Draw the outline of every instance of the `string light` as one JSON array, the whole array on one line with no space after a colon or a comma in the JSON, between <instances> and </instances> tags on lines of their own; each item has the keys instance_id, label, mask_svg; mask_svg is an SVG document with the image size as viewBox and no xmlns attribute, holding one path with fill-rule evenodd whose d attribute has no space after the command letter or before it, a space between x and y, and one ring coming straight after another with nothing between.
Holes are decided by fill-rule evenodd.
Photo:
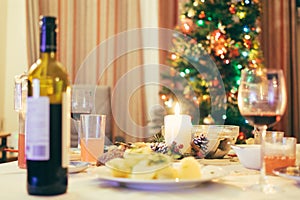
<instances>
[{"instance_id":1,"label":"string light","mask_svg":"<svg viewBox=\"0 0 300 200\"><path fill-rule=\"evenodd\" d=\"M190 26L188 24L184 23L184 25L183 25L185 30L188 32L190 30Z\"/></svg>"},{"instance_id":2,"label":"string light","mask_svg":"<svg viewBox=\"0 0 300 200\"><path fill-rule=\"evenodd\" d=\"M173 53L171 55L171 59L174 60L176 60L177 59L177 55Z\"/></svg>"},{"instance_id":3,"label":"string light","mask_svg":"<svg viewBox=\"0 0 300 200\"><path fill-rule=\"evenodd\" d=\"M244 51L243 50L242 54L245 58L246 57L249 55L248 52Z\"/></svg>"},{"instance_id":4,"label":"string light","mask_svg":"<svg viewBox=\"0 0 300 200\"><path fill-rule=\"evenodd\" d=\"M250 4L250 0L245 0L245 4Z\"/></svg>"},{"instance_id":5,"label":"string light","mask_svg":"<svg viewBox=\"0 0 300 200\"><path fill-rule=\"evenodd\" d=\"M184 15L180 15L180 18L181 20L186 18L186 16Z\"/></svg>"},{"instance_id":6,"label":"string light","mask_svg":"<svg viewBox=\"0 0 300 200\"><path fill-rule=\"evenodd\" d=\"M250 30L248 26L244 26L243 29L243 30L245 33L249 33Z\"/></svg>"},{"instance_id":7,"label":"string light","mask_svg":"<svg viewBox=\"0 0 300 200\"><path fill-rule=\"evenodd\" d=\"M195 10L194 9L190 9L188 12L187 16L190 17L190 18L195 16Z\"/></svg>"},{"instance_id":8,"label":"string light","mask_svg":"<svg viewBox=\"0 0 300 200\"><path fill-rule=\"evenodd\" d=\"M201 19L205 18L205 16L206 16L204 11L201 11L199 15L200 20Z\"/></svg>"},{"instance_id":9,"label":"string light","mask_svg":"<svg viewBox=\"0 0 300 200\"><path fill-rule=\"evenodd\" d=\"M246 13L244 12L238 12L237 15L240 19L244 19L246 17Z\"/></svg>"},{"instance_id":10,"label":"string light","mask_svg":"<svg viewBox=\"0 0 300 200\"><path fill-rule=\"evenodd\" d=\"M180 72L180 76L183 77L185 77L185 73L184 72Z\"/></svg>"},{"instance_id":11,"label":"string light","mask_svg":"<svg viewBox=\"0 0 300 200\"><path fill-rule=\"evenodd\" d=\"M235 94L236 93L238 89L235 87L233 87L230 92L232 93L230 94Z\"/></svg>"},{"instance_id":12,"label":"string light","mask_svg":"<svg viewBox=\"0 0 300 200\"><path fill-rule=\"evenodd\" d=\"M200 20L197 21L197 23L199 26L203 26L204 25L204 21L200 19Z\"/></svg>"},{"instance_id":13,"label":"string light","mask_svg":"<svg viewBox=\"0 0 300 200\"><path fill-rule=\"evenodd\" d=\"M251 38L251 36L250 35L246 35L243 37L247 40L250 40Z\"/></svg>"},{"instance_id":14,"label":"string light","mask_svg":"<svg viewBox=\"0 0 300 200\"><path fill-rule=\"evenodd\" d=\"M236 9L234 5L235 4L231 4L230 8L229 6L229 11L231 14L235 14L236 13Z\"/></svg>"},{"instance_id":15,"label":"string light","mask_svg":"<svg viewBox=\"0 0 300 200\"><path fill-rule=\"evenodd\" d=\"M216 31L215 39L218 40L220 38L221 34L219 31L217 33Z\"/></svg>"}]
</instances>

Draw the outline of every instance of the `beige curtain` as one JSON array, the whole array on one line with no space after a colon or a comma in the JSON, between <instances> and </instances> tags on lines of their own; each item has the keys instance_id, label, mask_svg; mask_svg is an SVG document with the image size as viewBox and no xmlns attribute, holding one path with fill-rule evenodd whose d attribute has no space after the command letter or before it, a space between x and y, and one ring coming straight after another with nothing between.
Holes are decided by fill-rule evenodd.
<instances>
[{"instance_id":1,"label":"beige curtain","mask_svg":"<svg viewBox=\"0 0 300 200\"><path fill-rule=\"evenodd\" d=\"M276 125L275 129L280 130L284 130L286 135L295 136L300 138L300 114L299 116L300 110L300 85L299 78L300 72L297 67L296 56L296 9L295 0L262 0L263 5L262 26L262 42L266 66L270 68L276 68L283 69L286 79L288 94L288 106L285 114L281 121Z\"/></svg>"},{"instance_id":2,"label":"beige curtain","mask_svg":"<svg viewBox=\"0 0 300 200\"><path fill-rule=\"evenodd\" d=\"M178 14L180 11L178 8L179 4L178 6L178 0L163 0L162 2L161 0L158 6L159 12L158 11L159 18L158 25L160 28L164 28L173 30L178 23ZM167 51L160 51L159 58L160 63L165 64L166 64L168 53ZM165 38L164 37L160 37L160 43L163 43ZM163 35L163 31L161 34Z\"/></svg>"},{"instance_id":3,"label":"beige curtain","mask_svg":"<svg viewBox=\"0 0 300 200\"><path fill-rule=\"evenodd\" d=\"M39 57L39 32L38 21L40 15L49 15L56 16L58 20L58 58L67 68L72 83L81 84L90 84L107 85L111 87L112 95L112 102L113 117L112 138L121 137L127 141L139 141L144 140L144 134L140 128L146 124L144 87L140 87L136 88L134 84L142 84L144 75L141 67L143 62L142 36L138 30L141 28L141 20L140 0L38 0L26 0L27 10L28 59L30 65ZM135 72L133 78L132 70L138 68Z\"/></svg>"}]
</instances>

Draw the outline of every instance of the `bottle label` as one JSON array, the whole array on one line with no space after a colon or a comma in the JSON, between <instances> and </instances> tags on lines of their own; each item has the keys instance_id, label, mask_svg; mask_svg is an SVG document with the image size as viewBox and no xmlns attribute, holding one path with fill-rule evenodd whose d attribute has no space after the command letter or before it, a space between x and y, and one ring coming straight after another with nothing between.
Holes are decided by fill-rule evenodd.
<instances>
[{"instance_id":1,"label":"bottle label","mask_svg":"<svg viewBox=\"0 0 300 200\"><path fill-rule=\"evenodd\" d=\"M26 134L26 159L29 160L45 161L50 159L50 132L49 119L50 113L49 106L50 102L48 97L42 96L44 97L28 97L27 101L27 105Z\"/></svg>"},{"instance_id":2,"label":"bottle label","mask_svg":"<svg viewBox=\"0 0 300 200\"><path fill-rule=\"evenodd\" d=\"M71 117L70 115L71 105L70 101L71 97L70 92L71 94L69 87L66 92L62 94L62 167L63 167L67 168L69 163L69 157L70 139L70 125Z\"/></svg>"}]
</instances>

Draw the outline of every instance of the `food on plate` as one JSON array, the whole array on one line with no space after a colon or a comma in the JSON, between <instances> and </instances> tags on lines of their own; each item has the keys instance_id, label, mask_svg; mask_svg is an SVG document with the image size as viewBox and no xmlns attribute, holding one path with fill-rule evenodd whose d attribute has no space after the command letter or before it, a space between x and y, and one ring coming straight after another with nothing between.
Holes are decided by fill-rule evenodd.
<instances>
[{"instance_id":1,"label":"food on plate","mask_svg":"<svg viewBox=\"0 0 300 200\"><path fill-rule=\"evenodd\" d=\"M171 166L167 166L169 167L166 167L156 171L155 176L154 175L153 179L173 179L178 178L178 170Z\"/></svg>"},{"instance_id":2,"label":"food on plate","mask_svg":"<svg viewBox=\"0 0 300 200\"><path fill-rule=\"evenodd\" d=\"M178 163L176 163L180 165L171 166L171 157L163 154L157 153L133 153L131 152L127 154L124 154L124 158L118 158L112 159L106 163L106 166L110 168L112 176L117 177L123 178L142 179L148 180L155 179L173 179L177 178L182 179L196 179L201 178L201 172L200 165L194 157L188 157L184 158Z\"/></svg>"},{"instance_id":3,"label":"food on plate","mask_svg":"<svg viewBox=\"0 0 300 200\"><path fill-rule=\"evenodd\" d=\"M100 166L105 165L105 163L115 158L123 158L125 152L130 153L128 152L137 153L151 153L153 152L151 149L149 144L142 142L138 142L129 144L123 143L118 143L118 146L114 145L109 148L108 151L103 154L99 157L97 159L96 166Z\"/></svg>"},{"instance_id":4,"label":"food on plate","mask_svg":"<svg viewBox=\"0 0 300 200\"><path fill-rule=\"evenodd\" d=\"M123 158L124 152L124 150L116 148L109 150L108 152L104 153L99 157L98 158L96 163L96 167L97 166L105 165L105 163L113 159L118 158Z\"/></svg>"},{"instance_id":5,"label":"food on plate","mask_svg":"<svg viewBox=\"0 0 300 200\"><path fill-rule=\"evenodd\" d=\"M124 154L124 158L116 158L111 160L106 163L106 166L110 168L113 176L118 177L123 177L128 178L132 177L142 179L153 179L154 176L156 171L163 168L168 166L171 162L171 158L168 156L158 153L138 153L128 152Z\"/></svg>"},{"instance_id":6,"label":"food on plate","mask_svg":"<svg viewBox=\"0 0 300 200\"><path fill-rule=\"evenodd\" d=\"M180 161L180 165L178 171L178 178L183 179L197 179L201 177L201 173L200 166L196 159L193 157L185 157Z\"/></svg>"},{"instance_id":7,"label":"food on plate","mask_svg":"<svg viewBox=\"0 0 300 200\"><path fill-rule=\"evenodd\" d=\"M111 170L113 176L115 177L128 178L130 176L131 172L131 166L129 165L128 164L124 158L115 158L107 162L107 166L109 166Z\"/></svg>"}]
</instances>

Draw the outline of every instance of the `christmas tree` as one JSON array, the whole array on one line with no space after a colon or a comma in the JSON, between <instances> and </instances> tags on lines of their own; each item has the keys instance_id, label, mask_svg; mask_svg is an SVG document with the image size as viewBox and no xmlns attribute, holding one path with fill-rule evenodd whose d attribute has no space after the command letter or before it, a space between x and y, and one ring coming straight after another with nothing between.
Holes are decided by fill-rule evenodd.
<instances>
[{"instance_id":1,"label":"christmas tree","mask_svg":"<svg viewBox=\"0 0 300 200\"><path fill-rule=\"evenodd\" d=\"M171 88L164 87L160 92L160 96L164 103L167 111L171 113L172 108L179 97L183 103L184 101L183 111L193 116L199 112L199 117L194 117L193 124L221 124L236 125L240 126L241 136L240 141L252 136L252 129L240 114L237 103L237 95L240 78L240 72L243 68L256 67L262 65L262 54L259 41L260 25L261 3L257 0L189 0L183 5L180 17L180 22L175 29L179 34L175 34L172 40L173 45L168 60L171 66L171 73L163 74L163 79L168 80L173 83ZM208 64L210 58L217 68L213 69L212 64ZM222 88L225 90L225 95L217 92ZM221 79L217 79L215 71L219 72ZM182 82L182 77L186 80ZM209 59L205 56L208 55Z\"/></svg>"}]
</instances>

